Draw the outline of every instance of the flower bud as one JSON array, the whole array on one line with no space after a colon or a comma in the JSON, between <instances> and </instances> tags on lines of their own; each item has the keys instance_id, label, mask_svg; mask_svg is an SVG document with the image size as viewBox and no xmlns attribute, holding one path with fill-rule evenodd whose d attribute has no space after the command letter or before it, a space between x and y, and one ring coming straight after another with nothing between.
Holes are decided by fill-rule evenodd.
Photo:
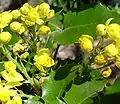
<instances>
[{"instance_id":1,"label":"flower bud","mask_svg":"<svg viewBox=\"0 0 120 104\"><path fill-rule=\"evenodd\" d=\"M107 33L110 38L114 40L115 40L115 41L120 39L120 25L115 23L108 25L107 28Z\"/></svg>"},{"instance_id":2,"label":"flower bud","mask_svg":"<svg viewBox=\"0 0 120 104\"><path fill-rule=\"evenodd\" d=\"M102 73L102 74L104 78L108 78L111 74L112 73L112 69L110 67L106 67Z\"/></svg>"},{"instance_id":3,"label":"flower bud","mask_svg":"<svg viewBox=\"0 0 120 104\"><path fill-rule=\"evenodd\" d=\"M24 26L21 26L20 30L16 32L18 32L18 34L20 34L24 33L26 29L25 28Z\"/></svg>"},{"instance_id":4,"label":"flower bud","mask_svg":"<svg viewBox=\"0 0 120 104\"><path fill-rule=\"evenodd\" d=\"M93 44L92 46L93 38L91 36L87 35L82 35L79 39L81 49L83 50L81 51L90 52L93 48Z\"/></svg>"},{"instance_id":5,"label":"flower bud","mask_svg":"<svg viewBox=\"0 0 120 104\"><path fill-rule=\"evenodd\" d=\"M35 22L39 25L43 25L44 23L45 22L41 19L39 19Z\"/></svg>"},{"instance_id":6,"label":"flower bud","mask_svg":"<svg viewBox=\"0 0 120 104\"><path fill-rule=\"evenodd\" d=\"M29 21L30 20L26 20L24 21L27 26L29 27L35 25L35 22Z\"/></svg>"},{"instance_id":7,"label":"flower bud","mask_svg":"<svg viewBox=\"0 0 120 104\"><path fill-rule=\"evenodd\" d=\"M20 34L23 34L21 33L25 32L25 28L21 23L14 21L16 22L12 22L10 25L10 28L14 31Z\"/></svg>"},{"instance_id":8,"label":"flower bud","mask_svg":"<svg viewBox=\"0 0 120 104\"><path fill-rule=\"evenodd\" d=\"M5 11L7 12L0 13L0 28L3 28L9 25L9 24L13 18L12 17L12 13L11 15L10 11Z\"/></svg>"},{"instance_id":9,"label":"flower bud","mask_svg":"<svg viewBox=\"0 0 120 104\"><path fill-rule=\"evenodd\" d=\"M47 15L47 19L49 19L53 17L54 15L54 10L50 10L49 14Z\"/></svg>"},{"instance_id":10,"label":"flower bud","mask_svg":"<svg viewBox=\"0 0 120 104\"><path fill-rule=\"evenodd\" d=\"M20 59L26 59L29 55L29 53L28 52L24 52L24 53L20 55Z\"/></svg>"},{"instance_id":11,"label":"flower bud","mask_svg":"<svg viewBox=\"0 0 120 104\"><path fill-rule=\"evenodd\" d=\"M49 27L44 25L40 27L39 32L41 35L47 35L47 34L51 33L51 31Z\"/></svg>"},{"instance_id":12,"label":"flower bud","mask_svg":"<svg viewBox=\"0 0 120 104\"><path fill-rule=\"evenodd\" d=\"M4 62L4 67L6 71L10 72L15 70L16 69L16 65L11 61L6 61L8 62Z\"/></svg>"},{"instance_id":13,"label":"flower bud","mask_svg":"<svg viewBox=\"0 0 120 104\"><path fill-rule=\"evenodd\" d=\"M115 64L119 69L120 67L120 54L118 54L117 56L116 54L116 59Z\"/></svg>"},{"instance_id":14,"label":"flower bud","mask_svg":"<svg viewBox=\"0 0 120 104\"><path fill-rule=\"evenodd\" d=\"M96 28L96 32L98 36L106 36L106 26L103 24L98 24Z\"/></svg>"},{"instance_id":15,"label":"flower bud","mask_svg":"<svg viewBox=\"0 0 120 104\"><path fill-rule=\"evenodd\" d=\"M8 43L11 39L12 35L8 32L4 32L0 33L0 42L4 44Z\"/></svg>"},{"instance_id":16,"label":"flower bud","mask_svg":"<svg viewBox=\"0 0 120 104\"><path fill-rule=\"evenodd\" d=\"M98 54L95 58L95 63L99 65L104 64L106 61L105 57L101 54Z\"/></svg>"},{"instance_id":17,"label":"flower bud","mask_svg":"<svg viewBox=\"0 0 120 104\"><path fill-rule=\"evenodd\" d=\"M20 12L25 15L29 13L28 12L33 8L27 3L26 3L20 8Z\"/></svg>"},{"instance_id":18,"label":"flower bud","mask_svg":"<svg viewBox=\"0 0 120 104\"><path fill-rule=\"evenodd\" d=\"M13 21L10 25L10 28L14 31L16 32L20 30L21 26L21 23L20 23L16 21L14 23Z\"/></svg>"},{"instance_id":19,"label":"flower bud","mask_svg":"<svg viewBox=\"0 0 120 104\"><path fill-rule=\"evenodd\" d=\"M24 46L18 43L15 43L15 46L13 48L13 53L19 52L23 52L25 48Z\"/></svg>"},{"instance_id":20,"label":"flower bud","mask_svg":"<svg viewBox=\"0 0 120 104\"><path fill-rule=\"evenodd\" d=\"M14 10L11 12L12 16L14 19L18 19L21 15L20 11L16 9L17 10Z\"/></svg>"},{"instance_id":21,"label":"flower bud","mask_svg":"<svg viewBox=\"0 0 120 104\"><path fill-rule=\"evenodd\" d=\"M50 12L50 8L49 4L45 3L41 3L43 4L39 5L38 10L39 15L42 16L46 17L49 13Z\"/></svg>"},{"instance_id":22,"label":"flower bud","mask_svg":"<svg viewBox=\"0 0 120 104\"><path fill-rule=\"evenodd\" d=\"M114 44L112 43L113 44L109 44L109 45L105 47L104 52L107 56L112 57L116 56L118 54L118 50Z\"/></svg>"}]
</instances>

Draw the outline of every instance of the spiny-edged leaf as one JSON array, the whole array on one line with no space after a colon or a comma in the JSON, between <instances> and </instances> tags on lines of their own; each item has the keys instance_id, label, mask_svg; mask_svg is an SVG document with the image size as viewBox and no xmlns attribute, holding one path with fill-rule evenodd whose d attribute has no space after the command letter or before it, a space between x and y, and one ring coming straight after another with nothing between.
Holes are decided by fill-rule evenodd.
<instances>
[{"instance_id":1,"label":"spiny-edged leaf","mask_svg":"<svg viewBox=\"0 0 120 104\"><path fill-rule=\"evenodd\" d=\"M106 87L106 93L104 94L108 95L111 94L120 93L120 78L118 78L113 85L109 86Z\"/></svg>"},{"instance_id":2,"label":"spiny-edged leaf","mask_svg":"<svg viewBox=\"0 0 120 104\"><path fill-rule=\"evenodd\" d=\"M65 30L62 31L57 34L56 34L55 38L59 43L64 44L70 44L76 42L78 42L79 37L83 34L92 35L90 36L96 37L96 25L102 23L106 23L104 22L108 20L107 19L111 18L115 18L114 22L115 22L119 23L120 21L120 14L117 13L117 12L110 10L104 6L100 4L98 5L97 5L93 8L88 9L80 12L78 13L72 12L74 13L70 12L69 11L66 15L65 13L64 20L64 24Z\"/></svg>"},{"instance_id":3,"label":"spiny-edged leaf","mask_svg":"<svg viewBox=\"0 0 120 104\"><path fill-rule=\"evenodd\" d=\"M46 77L42 88L43 92L42 90L42 97L46 104L61 104L59 99L60 97L64 92L67 85L74 79L76 75L75 76L75 71L74 71L75 69L72 70L72 67L75 66L71 64L69 65L65 65L61 67L60 66L56 73L55 73L53 70L47 78Z\"/></svg>"},{"instance_id":4,"label":"spiny-edged leaf","mask_svg":"<svg viewBox=\"0 0 120 104\"><path fill-rule=\"evenodd\" d=\"M72 85L71 89L66 93L65 98L64 98L67 104L81 104L87 99L91 97L97 93L98 92L102 91L105 85L105 81L94 81L90 82L87 82L83 84L79 85Z\"/></svg>"},{"instance_id":5,"label":"spiny-edged leaf","mask_svg":"<svg viewBox=\"0 0 120 104\"><path fill-rule=\"evenodd\" d=\"M87 23L87 25L92 23L93 24L99 23L103 23L109 18L110 14L110 10L104 6L100 4L96 5L94 8L90 8L85 10L78 13L74 12L68 12L68 13L64 15L64 26L65 28L73 26L82 25L86 25Z\"/></svg>"},{"instance_id":6,"label":"spiny-edged leaf","mask_svg":"<svg viewBox=\"0 0 120 104\"><path fill-rule=\"evenodd\" d=\"M59 43L64 44L71 44L75 42L78 42L78 40L82 34L88 34L94 37L95 37L95 33L96 35L95 30L96 24L89 24L87 25L83 25L75 26L67 28L61 32L59 32L59 33L55 35L55 38Z\"/></svg>"}]
</instances>

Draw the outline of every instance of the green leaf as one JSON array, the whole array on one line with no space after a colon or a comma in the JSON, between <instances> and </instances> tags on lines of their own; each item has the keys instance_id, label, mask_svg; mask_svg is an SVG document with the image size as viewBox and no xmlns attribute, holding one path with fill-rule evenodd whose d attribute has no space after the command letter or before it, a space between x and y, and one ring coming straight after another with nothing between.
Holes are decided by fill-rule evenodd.
<instances>
[{"instance_id":1,"label":"green leaf","mask_svg":"<svg viewBox=\"0 0 120 104\"><path fill-rule=\"evenodd\" d=\"M110 10L106 7L100 4L99 4L94 7L95 8L90 8L85 10L78 13L74 12L68 12L68 13L64 15L64 22L63 20L65 30L62 31L55 35L55 38L59 43L64 44L71 44L75 42L78 42L79 37L83 34L87 34L92 36L95 37L96 37L96 25L101 23L105 23L107 20L107 19L111 18L115 18L114 22L115 22L119 23L120 21L120 14L117 13L117 12Z\"/></svg>"},{"instance_id":2,"label":"green leaf","mask_svg":"<svg viewBox=\"0 0 120 104\"><path fill-rule=\"evenodd\" d=\"M33 97L28 99L26 103L24 104L42 104L44 103L40 102L40 97L39 96L35 96Z\"/></svg>"},{"instance_id":3,"label":"green leaf","mask_svg":"<svg viewBox=\"0 0 120 104\"><path fill-rule=\"evenodd\" d=\"M120 78L118 78L113 85L109 86L106 87L106 93L104 94L108 95L111 94L120 93Z\"/></svg>"},{"instance_id":4,"label":"green leaf","mask_svg":"<svg viewBox=\"0 0 120 104\"><path fill-rule=\"evenodd\" d=\"M84 25L74 26L67 28L61 32L59 32L59 33L55 35L55 39L60 43L63 44L67 44L65 45L70 44L71 44L75 42L78 42L78 40L82 34L88 34L92 36L94 36L95 32L95 30L96 24L87 24L89 25Z\"/></svg>"},{"instance_id":5,"label":"green leaf","mask_svg":"<svg viewBox=\"0 0 120 104\"><path fill-rule=\"evenodd\" d=\"M74 67L72 71L72 67L75 65L70 64L72 65L65 65L61 67L59 67L56 73L55 73L53 70L47 78L46 77L42 88L43 92L42 90L42 97L46 104L61 104L60 100L59 100L60 98L63 94L65 90L65 89L70 82L74 79L76 75L75 74L75 69Z\"/></svg>"},{"instance_id":6,"label":"green leaf","mask_svg":"<svg viewBox=\"0 0 120 104\"><path fill-rule=\"evenodd\" d=\"M102 91L105 85L105 81L94 81L90 82L87 82L83 84L79 85L72 85L71 89L66 93L65 98L64 98L67 104L81 104L87 99L91 97L97 93L98 92Z\"/></svg>"},{"instance_id":7,"label":"green leaf","mask_svg":"<svg viewBox=\"0 0 120 104\"><path fill-rule=\"evenodd\" d=\"M62 21L62 15L60 14L62 11L62 10L58 12L57 12L54 17L49 20L48 25L51 29L52 31L59 30L62 28L62 24L61 19Z\"/></svg>"},{"instance_id":8,"label":"green leaf","mask_svg":"<svg viewBox=\"0 0 120 104\"><path fill-rule=\"evenodd\" d=\"M67 28L72 26L85 25L92 24L103 23L109 18L110 14L110 10L104 6L100 4L96 5L95 7L84 10L78 13L74 12L68 12L68 13L64 15L64 21L63 21L64 23L64 27Z\"/></svg>"}]
</instances>

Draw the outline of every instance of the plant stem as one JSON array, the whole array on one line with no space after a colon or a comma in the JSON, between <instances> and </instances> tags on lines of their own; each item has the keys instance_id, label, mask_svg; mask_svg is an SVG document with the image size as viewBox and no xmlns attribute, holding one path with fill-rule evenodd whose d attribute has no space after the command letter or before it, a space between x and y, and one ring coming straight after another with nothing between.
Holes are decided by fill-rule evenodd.
<instances>
[{"instance_id":1,"label":"plant stem","mask_svg":"<svg viewBox=\"0 0 120 104\"><path fill-rule=\"evenodd\" d=\"M11 60L17 67L21 72L21 73L25 74L24 75L33 87L34 84L32 80L28 74L25 67L22 66L24 65L20 65L16 60L11 57L10 53L7 49L6 47L2 47L3 54L9 59L7 60Z\"/></svg>"}]
</instances>

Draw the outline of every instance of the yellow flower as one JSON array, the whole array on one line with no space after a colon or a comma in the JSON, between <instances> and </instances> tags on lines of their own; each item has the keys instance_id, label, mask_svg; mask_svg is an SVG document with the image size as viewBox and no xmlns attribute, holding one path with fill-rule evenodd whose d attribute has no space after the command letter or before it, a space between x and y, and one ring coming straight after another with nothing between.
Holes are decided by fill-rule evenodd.
<instances>
[{"instance_id":1,"label":"yellow flower","mask_svg":"<svg viewBox=\"0 0 120 104\"><path fill-rule=\"evenodd\" d=\"M21 26L21 23L20 23L16 21L15 21L11 23L10 26L11 29L16 32L20 30Z\"/></svg>"},{"instance_id":2,"label":"yellow flower","mask_svg":"<svg viewBox=\"0 0 120 104\"><path fill-rule=\"evenodd\" d=\"M95 63L99 65L104 64L106 61L105 57L101 54L98 54L95 58Z\"/></svg>"},{"instance_id":3,"label":"yellow flower","mask_svg":"<svg viewBox=\"0 0 120 104\"><path fill-rule=\"evenodd\" d=\"M48 48L43 48L41 49L38 51L37 50L37 55L41 56L40 55L48 54L49 56L50 52Z\"/></svg>"},{"instance_id":4,"label":"yellow flower","mask_svg":"<svg viewBox=\"0 0 120 104\"><path fill-rule=\"evenodd\" d=\"M29 13L28 12L32 9L34 9L27 3L26 3L20 8L20 12L25 15Z\"/></svg>"},{"instance_id":5,"label":"yellow flower","mask_svg":"<svg viewBox=\"0 0 120 104\"><path fill-rule=\"evenodd\" d=\"M53 17L55 13L54 14L54 10L50 10L48 16L47 14L47 19L49 19Z\"/></svg>"},{"instance_id":6,"label":"yellow flower","mask_svg":"<svg viewBox=\"0 0 120 104\"><path fill-rule=\"evenodd\" d=\"M30 21L25 19L25 21L24 21L27 26L31 26L35 25L35 22Z\"/></svg>"},{"instance_id":7,"label":"yellow flower","mask_svg":"<svg viewBox=\"0 0 120 104\"><path fill-rule=\"evenodd\" d=\"M116 56L118 54L118 50L114 44L112 43L113 44L109 44L109 45L105 47L104 52L107 56L112 57Z\"/></svg>"},{"instance_id":8,"label":"yellow flower","mask_svg":"<svg viewBox=\"0 0 120 104\"><path fill-rule=\"evenodd\" d=\"M7 72L11 72L12 70L15 71L16 67L16 65L11 61L6 61L8 62L4 62L4 68Z\"/></svg>"},{"instance_id":9,"label":"yellow flower","mask_svg":"<svg viewBox=\"0 0 120 104\"><path fill-rule=\"evenodd\" d=\"M104 78L108 78L111 74L112 73L112 69L110 67L106 67L102 73L102 74Z\"/></svg>"},{"instance_id":10,"label":"yellow flower","mask_svg":"<svg viewBox=\"0 0 120 104\"><path fill-rule=\"evenodd\" d=\"M90 52L93 48L93 43L92 45L93 39L91 36L87 35L82 35L79 39L81 50L82 48L82 51Z\"/></svg>"},{"instance_id":11,"label":"yellow flower","mask_svg":"<svg viewBox=\"0 0 120 104\"><path fill-rule=\"evenodd\" d=\"M96 27L96 32L98 36L106 36L106 26L103 24L98 24Z\"/></svg>"},{"instance_id":12,"label":"yellow flower","mask_svg":"<svg viewBox=\"0 0 120 104\"><path fill-rule=\"evenodd\" d=\"M29 53L28 52L24 52L24 53L20 55L20 59L26 59L29 55Z\"/></svg>"},{"instance_id":13,"label":"yellow flower","mask_svg":"<svg viewBox=\"0 0 120 104\"><path fill-rule=\"evenodd\" d=\"M39 62L40 61L36 61L34 64L41 72L45 72L44 68L43 67Z\"/></svg>"},{"instance_id":14,"label":"yellow flower","mask_svg":"<svg viewBox=\"0 0 120 104\"><path fill-rule=\"evenodd\" d=\"M22 45L18 43L15 43L15 46L13 48L13 53L19 52L23 52L25 49L26 48Z\"/></svg>"},{"instance_id":15,"label":"yellow flower","mask_svg":"<svg viewBox=\"0 0 120 104\"><path fill-rule=\"evenodd\" d=\"M47 34L51 33L51 31L49 27L44 25L40 27L39 32L41 35L47 35Z\"/></svg>"},{"instance_id":16,"label":"yellow flower","mask_svg":"<svg viewBox=\"0 0 120 104\"><path fill-rule=\"evenodd\" d=\"M26 17L26 19L33 22L38 20L40 18L38 13L33 9L34 10L29 11Z\"/></svg>"},{"instance_id":17,"label":"yellow flower","mask_svg":"<svg viewBox=\"0 0 120 104\"><path fill-rule=\"evenodd\" d=\"M110 38L114 40L115 40L115 41L120 39L120 25L115 23L108 25L107 28L107 33Z\"/></svg>"},{"instance_id":18,"label":"yellow flower","mask_svg":"<svg viewBox=\"0 0 120 104\"><path fill-rule=\"evenodd\" d=\"M115 63L118 68L120 68L120 55L119 53L116 57L116 59Z\"/></svg>"},{"instance_id":19,"label":"yellow flower","mask_svg":"<svg viewBox=\"0 0 120 104\"><path fill-rule=\"evenodd\" d=\"M12 16L14 19L18 19L21 15L20 11L16 9L17 10L14 10L11 12Z\"/></svg>"},{"instance_id":20,"label":"yellow flower","mask_svg":"<svg viewBox=\"0 0 120 104\"><path fill-rule=\"evenodd\" d=\"M5 11L7 12L0 13L0 28L4 28L4 27L8 26L12 19L12 13L11 15L10 11Z\"/></svg>"},{"instance_id":21,"label":"yellow flower","mask_svg":"<svg viewBox=\"0 0 120 104\"><path fill-rule=\"evenodd\" d=\"M19 31L17 31L19 35L20 34L24 33L26 29L24 29L26 28L22 25Z\"/></svg>"},{"instance_id":22,"label":"yellow flower","mask_svg":"<svg viewBox=\"0 0 120 104\"><path fill-rule=\"evenodd\" d=\"M5 70L1 72L2 77L7 81L10 82L14 81L12 82L19 81L23 81L24 79L22 75L16 71L12 72L8 72Z\"/></svg>"},{"instance_id":23,"label":"yellow flower","mask_svg":"<svg viewBox=\"0 0 120 104\"><path fill-rule=\"evenodd\" d=\"M55 64L53 59L50 57L48 56L50 55L45 54L43 55L38 56L38 59L37 57L36 62L40 62L38 63L42 65L42 66L49 67L53 66Z\"/></svg>"},{"instance_id":24,"label":"yellow flower","mask_svg":"<svg viewBox=\"0 0 120 104\"><path fill-rule=\"evenodd\" d=\"M8 32L4 32L0 33L0 42L4 44L7 44L11 39L12 35Z\"/></svg>"},{"instance_id":25,"label":"yellow flower","mask_svg":"<svg viewBox=\"0 0 120 104\"><path fill-rule=\"evenodd\" d=\"M119 52L120 54L120 41L119 40L115 42L117 43L115 45Z\"/></svg>"},{"instance_id":26,"label":"yellow flower","mask_svg":"<svg viewBox=\"0 0 120 104\"><path fill-rule=\"evenodd\" d=\"M48 15L50 11L50 7L49 4L45 3L40 4L38 7L37 5L39 15L44 17L44 18L48 16L46 15Z\"/></svg>"},{"instance_id":27,"label":"yellow flower","mask_svg":"<svg viewBox=\"0 0 120 104\"><path fill-rule=\"evenodd\" d=\"M39 19L35 22L39 25L43 25L44 23L45 22L41 19Z\"/></svg>"},{"instance_id":28,"label":"yellow flower","mask_svg":"<svg viewBox=\"0 0 120 104\"><path fill-rule=\"evenodd\" d=\"M36 53L38 54L34 56L34 59L35 63L34 64L40 71L45 72L43 66L46 67L50 67L54 65L55 64L53 59L49 56L50 54L50 52L48 48L44 48L40 50Z\"/></svg>"},{"instance_id":29,"label":"yellow flower","mask_svg":"<svg viewBox=\"0 0 120 104\"><path fill-rule=\"evenodd\" d=\"M25 27L20 23L16 21L15 21L10 24L10 28L14 31L20 34L23 34L21 33L25 32Z\"/></svg>"},{"instance_id":30,"label":"yellow flower","mask_svg":"<svg viewBox=\"0 0 120 104\"><path fill-rule=\"evenodd\" d=\"M10 94L9 90L3 87L0 87L0 101L6 104L5 102L7 102L10 98Z\"/></svg>"}]
</instances>

